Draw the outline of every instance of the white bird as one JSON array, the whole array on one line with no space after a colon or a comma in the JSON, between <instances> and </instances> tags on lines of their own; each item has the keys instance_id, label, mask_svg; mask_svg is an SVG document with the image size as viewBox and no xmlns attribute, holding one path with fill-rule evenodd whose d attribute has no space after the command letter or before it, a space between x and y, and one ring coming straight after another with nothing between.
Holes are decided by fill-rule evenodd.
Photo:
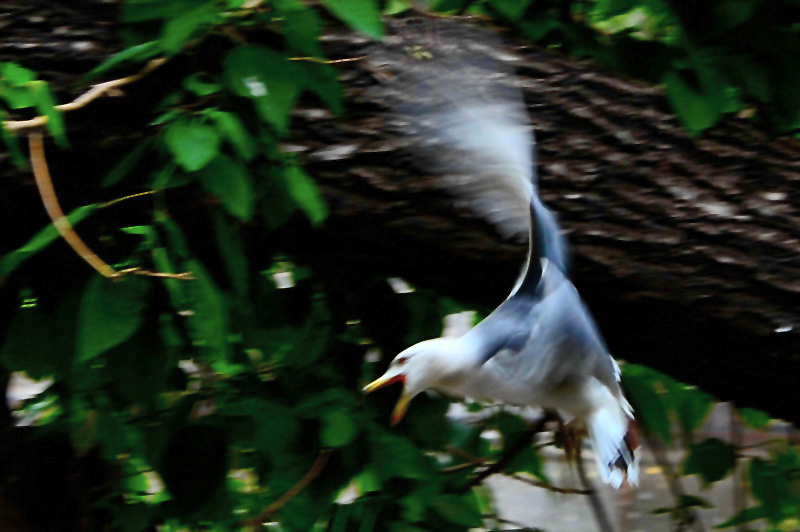
<instances>
[{"instance_id":1,"label":"white bird","mask_svg":"<svg viewBox=\"0 0 800 532\"><path fill-rule=\"evenodd\" d=\"M630 484L638 481L638 459L627 437L633 415L619 385L620 369L609 354L589 312L572 283L566 277L566 248L555 217L539 200L535 177L534 140L521 94L514 78L494 56L502 52L489 32L471 27L437 22L434 28L424 23L389 38L371 54L381 69L390 64L393 70L378 89L396 112L411 148L425 166L442 174L442 185L478 213L496 224L505 236L523 235L529 242L527 259L517 283L506 300L492 313L461 337L432 339L418 343L397 355L383 376L363 388L368 393L395 382L403 382L403 390L392 415L392 423L400 422L412 398L427 389L477 400L490 399L509 404L534 406L555 410L586 424L600 475L606 483L619 488L626 475Z\"/></svg>"}]
</instances>

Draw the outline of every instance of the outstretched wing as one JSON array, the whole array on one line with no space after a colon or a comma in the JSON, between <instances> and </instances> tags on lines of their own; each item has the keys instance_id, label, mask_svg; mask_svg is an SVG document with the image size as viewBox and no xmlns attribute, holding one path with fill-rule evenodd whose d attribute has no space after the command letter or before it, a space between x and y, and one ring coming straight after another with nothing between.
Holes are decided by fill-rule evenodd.
<instances>
[{"instance_id":1,"label":"outstretched wing","mask_svg":"<svg viewBox=\"0 0 800 532\"><path fill-rule=\"evenodd\" d=\"M537 283L539 258L547 258L562 269L566 267L565 246L554 216L542 204L537 195L535 176L534 138L520 90L509 66L513 58L502 47L496 35L487 30L446 21L417 19L402 22L385 41L371 50L370 61L382 83L376 88L394 112L394 123L406 136L421 165L441 175L441 184L474 212L495 224L505 237L529 238L531 244L530 263ZM524 284L525 269L515 291Z\"/></svg>"}]
</instances>

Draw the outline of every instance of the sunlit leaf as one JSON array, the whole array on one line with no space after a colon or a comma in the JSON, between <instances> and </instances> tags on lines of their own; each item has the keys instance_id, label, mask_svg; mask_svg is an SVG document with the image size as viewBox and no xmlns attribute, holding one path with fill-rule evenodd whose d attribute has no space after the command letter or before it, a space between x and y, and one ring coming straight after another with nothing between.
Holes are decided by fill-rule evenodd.
<instances>
[{"instance_id":1,"label":"sunlit leaf","mask_svg":"<svg viewBox=\"0 0 800 532\"><path fill-rule=\"evenodd\" d=\"M722 479L731 471L735 464L735 451L731 445L717 438L712 438L692 444L689 450L689 454L684 465L684 475L699 474L703 479L705 483L711 483Z\"/></svg>"},{"instance_id":2,"label":"sunlit leaf","mask_svg":"<svg viewBox=\"0 0 800 532\"><path fill-rule=\"evenodd\" d=\"M47 117L47 127L53 137L60 146L64 147L68 146L66 135L66 129L62 112L56 108L57 102L48 84L42 81L35 81L28 84L31 88L34 105L39 113Z\"/></svg>"},{"instance_id":3,"label":"sunlit leaf","mask_svg":"<svg viewBox=\"0 0 800 532\"><path fill-rule=\"evenodd\" d=\"M263 46L238 46L230 51L224 61L224 77L227 85L233 93L251 100L260 118L273 126L280 133L285 132L288 127L290 112L298 96L305 86L303 70L276 52Z\"/></svg>"},{"instance_id":4,"label":"sunlit leaf","mask_svg":"<svg viewBox=\"0 0 800 532\"><path fill-rule=\"evenodd\" d=\"M224 154L219 154L216 158L202 168L196 175L207 191L217 197L227 212L243 221L249 220L252 216L254 208L255 194L252 179L246 167L239 161L231 158Z\"/></svg>"},{"instance_id":5,"label":"sunlit leaf","mask_svg":"<svg viewBox=\"0 0 800 532\"><path fill-rule=\"evenodd\" d=\"M0 80L8 81L10 83L14 85L21 85L36 80L37 76L35 72L13 62L0 62Z\"/></svg>"},{"instance_id":6,"label":"sunlit leaf","mask_svg":"<svg viewBox=\"0 0 800 532\"><path fill-rule=\"evenodd\" d=\"M219 152L220 139L215 129L197 120L180 119L172 123L167 127L164 139L167 147L176 163L188 171L196 171L202 168L216 157Z\"/></svg>"},{"instance_id":7,"label":"sunlit leaf","mask_svg":"<svg viewBox=\"0 0 800 532\"><path fill-rule=\"evenodd\" d=\"M376 0L323 0L323 5L336 16L346 23L354 29L362 32L375 39L381 39L384 34L384 30L383 25L380 19L380 14Z\"/></svg>"},{"instance_id":8,"label":"sunlit leaf","mask_svg":"<svg viewBox=\"0 0 800 532\"><path fill-rule=\"evenodd\" d=\"M131 338L143 322L143 312L146 306L151 285L150 281L139 276L132 275L119 280L112 280L95 275L90 280L85 289L81 304L76 343L76 361L81 362L88 361L115 346Z\"/></svg>"}]
</instances>

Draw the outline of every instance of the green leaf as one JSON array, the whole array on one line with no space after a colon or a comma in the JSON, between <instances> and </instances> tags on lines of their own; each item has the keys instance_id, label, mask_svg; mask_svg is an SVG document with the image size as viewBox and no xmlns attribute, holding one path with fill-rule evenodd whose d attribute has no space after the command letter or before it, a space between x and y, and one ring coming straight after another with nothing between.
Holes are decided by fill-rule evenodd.
<instances>
[{"instance_id":1,"label":"green leaf","mask_svg":"<svg viewBox=\"0 0 800 532\"><path fill-rule=\"evenodd\" d=\"M151 41L135 45L116 53L109 57L100 64L94 68L87 74L86 78L91 79L102 73L110 70L122 63L128 61L143 61L151 58L158 54L161 50L158 41Z\"/></svg>"},{"instance_id":2,"label":"green leaf","mask_svg":"<svg viewBox=\"0 0 800 532\"><path fill-rule=\"evenodd\" d=\"M762 504L766 517L774 524L779 523L785 516L783 510L783 500L790 498L788 481L789 475L775 464L759 458L755 458L750 461L748 472L751 492Z\"/></svg>"},{"instance_id":3,"label":"green leaf","mask_svg":"<svg viewBox=\"0 0 800 532\"><path fill-rule=\"evenodd\" d=\"M355 30L360 31L375 39L381 39L384 35L384 30L377 4L374 0L323 0L322 3L329 11Z\"/></svg>"},{"instance_id":4,"label":"green leaf","mask_svg":"<svg viewBox=\"0 0 800 532\"><path fill-rule=\"evenodd\" d=\"M491 6L499 12L503 16L513 21L519 20L525 12L527 8L530 4L531 0L490 0Z\"/></svg>"},{"instance_id":5,"label":"green leaf","mask_svg":"<svg viewBox=\"0 0 800 532\"><path fill-rule=\"evenodd\" d=\"M207 3L206 0L170 0L168 3L161 0L128 0L123 4L121 17L121 21L127 23L133 23L164 19L173 19L190 10L194 9L200 5Z\"/></svg>"},{"instance_id":6,"label":"green leaf","mask_svg":"<svg viewBox=\"0 0 800 532\"><path fill-rule=\"evenodd\" d=\"M322 418L322 429L320 435L320 440L323 446L328 447L341 447L350 443L357 433L358 427L352 418L352 412L338 410L325 414Z\"/></svg>"},{"instance_id":7,"label":"green leaf","mask_svg":"<svg viewBox=\"0 0 800 532\"><path fill-rule=\"evenodd\" d=\"M207 191L218 198L227 212L243 221L247 221L252 217L254 209L255 195L252 179L246 167L240 161L232 159L224 154L219 154L216 158L202 168L196 175Z\"/></svg>"},{"instance_id":8,"label":"green leaf","mask_svg":"<svg viewBox=\"0 0 800 532\"><path fill-rule=\"evenodd\" d=\"M759 429L764 427L769 424L772 420L769 414L760 410L751 408L740 408L738 411L744 423L751 427Z\"/></svg>"},{"instance_id":9,"label":"green leaf","mask_svg":"<svg viewBox=\"0 0 800 532\"><path fill-rule=\"evenodd\" d=\"M0 108L0 134L7 149L12 161L19 170L28 171L30 166L27 158L23 153L20 147L18 138L4 127L2 123L10 118L4 110Z\"/></svg>"},{"instance_id":10,"label":"green leaf","mask_svg":"<svg viewBox=\"0 0 800 532\"><path fill-rule=\"evenodd\" d=\"M307 7L297 0L279 0L274 3L277 15L282 18L283 29L282 34L290 48L302 54L314 57L325 57L318 43L323 26L322 19L316 11Z\"/></svg>"},{"instance_id":11,"label":"green leaf","mask_svg":"<svg viewBox=\"0 0 800 532\"><path fill-rule=\"evenodd\" d=\"M44 115L48 118L47 127L50 132L58 144L63 147L68 146L66 135L66 130L62 112L55 108L57 102L48 84L43 81L33 81L28 84L31 88L35 107L40 114Z\"/></svg>"},{"instance_id":12,"label":"green leaf","mask_svg":"<svg viewBox=\"0 0 800 532\"><path fill-rule=\"evenodd\" d=\"M215 236L226 270L237 295L240 299L240 304L248 299L249 271L246 249L241 235L236 226L230 220L225 218L217 208L211 212Z\"/></svg>"},{"instance_id":13,"label":"green leaf","mask_svg":"<svg viewBox=\"0 0 800 532\"><path fill-rule=\"evenodd\" d=\"M757 507L747 508L731 518L713 527L717 529L727 528L741 524L764 518L767 516L763 506L755 506Z\"/></svg>"},{"instance_id":14,"label":"green leaf","mask_svg":"<svg viewBox=\"0 0 800 532\"><path fill-rule=\"evenodd\" d=\"M222 138L223 138L232 146L239 156L248 161L250 161L256 154L257 148L255 142L238 116L228 112L216 110L210 113L210 117L214 120L217 130Z\"/></svg>"},{"instance_id":15,"label":"green leaf","mask_svg":"<svg viewBox=\"0 0 800 532\"><path fill-rule=\"evenodd\" d=\"M451 494L442 494L436 497L432 504L432 508L442 517L448 521L459 525L471 528L476 528L483 527L483 519L481 515L478 511L472 493L462 496Z\"/></svg>"},{"instance_id":16,"label":"green leaf","mask_svg":"<svg viewBox=\"0 0 800 532\"><path fill-rule=\"evenodd\" d=\"M6 86L4 87L0 87L0 95L7 103L11 109L21 109L31 107L34 105L34 100L32 92L29 86L22 86L18 87L14 86Z\"/></svg>"},{"instance_id":17,"label":"green leaf","mask_svg":"<svg viewBox=\"0 0 800 532\"><path fill-rule=\"evenodd\" d=\"M343 107L342 102L343 94L341 84L338 79L338 72L331 65L312 63L305 63L302 65L305 70L308 78L308 88L317 95L322 102L333 112L338 115L343 114Z\"/></svg>"},{"instance_id":18,"label":"green leaf","mask_svg":"<svg viewBox=\"0 0 800 532\"><path fill-rule=\"evenodd\" d=\"M172 155L176 163L188 171L196 171L202 168L216 157L219 152L220 139L215 129L196 120L179 119L168 126L165 135L165 141L167 148Z\"/></svg>"},{"instance_id":19,"label":"green leaf","mask_svg":"<svg viewBox=\"0 0 800 532\"><path fill-rule=\"evenodd\" d=\"M327 207L324 201L318 191L315 182L298 166L291 166L285 169L284 178L289 194L292 198L304 212L313 225L318 226L324 221L328 214Z\"/></svg>"},{"instance_id":20,"label":"green leaf","mask_svg":"<svg viewBox=\"0 0 800 532\"><path fill-rule=\"evenodd\" d=\"M525 472L533 475L544 482L549 483L549 480L544 471L544 464L537 450L533 447L529 447L518 454L508 465L508 470L512 472Z\"/></svg>"},{"instance_id":21,"label":"green leaf","mask_svg":"<svg viewBox=\"0 0 800 532\"><path fill-rule=\"evenodd\" d=\"M135 169L142 158L153 142L153 137L148 137L142 141L115 166L106 176L101 183L101 187L104 188L117 184Z\"/></svg>"},{"instance_id":22,"label":"green leaf","mask_svg":"<svg viewBox=\"0 0 800 532\"><path fill-rule=\"evenodd\" d=\"M40 379L60 374L62 369L59 358L64 356L60 346L55 344L49 339L59 337L55 319L36 308L20 309L7 326L4 343L0 352L0 359L6 371L25 371L32 379Z\"/></svg>"},{"instance_id":23,"label":"green leaf","mask_svg":"<svg viewBox=\"0 0 800 532\"><path fill-rule=\"evenodd\" d=\"M23 262L48 246L60 236L57 230L52 224L50 224L40 231L22 247L7 254L0 258L0 275L7 276L13 271ZM84 219L96 209L96 205L85 205L74 210L67 216L67 220L74 226Z\"/></svg>"},{"instance_id":24,"label":"green leaf","mask_svg":"<svg viewBox=\"0 0 800 532\"><path fill-rule=\"evenodd\" d=\"M76 361L81 362L88 361L132 337L139 328L143 319L143 312L146 306L150 289L150 281L139 276L132 275L119 280L112 280L98 276L93 276L87 285L81 302L76 342Z\"/></svg>"},{"instance_id":25,"label":"green leaf","mask_svg":"<svg viewBox=\"0 0 800 532\"><path fill-rule=\"evenodd\" d=\"M678 506L682 508L696 507L707 508L712 508L713 506L710 502L703 498L696 496L688 494L682 494L679 499Z\"/></svg>"},{"instance_id":26,"label":"green leaf","mask_svg":"<svg viewBox=\"0 0 800 532\"><path fill-rule=\"evenodd\" d=\"M762 5L762 0L722 0L714 5L713 9L714 13L714 24L716 32L722 32L730 30L739 26L745 23L752 18L754 13Z\"/></svg>"},{"instance_id":27,"label":"green leaf","mask_svg":"<svg viewBox=\"0 0 800 532\"><path fill-rule=\"evenodd\" d=\"M708 87L693 87L682 73L677 71L670 71L664 76L667 98L684 126L691 134L697 134L715 124L722 115L723 93L712 92Z\"/></svg>"},{"instance_id":28,"label":"green leaf","mask_svg":"<svg viewBox=\"0 0 800 532\"><path fill-rule=\"evenodd\" d=\"M184 78L182 82L182 87L186 90L191 92L199 96L206 96L220 91L222 87L218 83L212 82L206 82L201 79L201 74L196 72Z\"/></svg>"},{"instance_id":29,"label":"green leaf","mask_svg":"<svg viewBox=\"0 0 800 532\"><path fill-rule=\"evenodd\" d=\"M185 265L188 271L192 272L196 279L192 281L178 281L187 286L188 304L191 314L189 321L193 344L205 353L205 358L212 361L224 361L229 359L228 326L228 310L224 298L201 263L195 260L188 260Z\"/></svg>"},{"instance_id":30,"label":"green leaf","mask_svg":"<svg viewBox=\"0 0 800 532\"><path fill-rule=\"evenodd\" d=\"M707 417L714 403L712 396L693 387L682 384L672 380L673 385L669 386L669 390L674 408L676 409L680 423L683 428L687 433L691 433L701 426Z\"/></svg>"},{"instance_id":31,"label":"green leaf","mask_svg":"<svg viewBox=\"0 0 800 532\"><path fill-rule=\"evenodd\" d=\"M431 472L425 459L420 450L405 438L375 427L370 431L372 455L378 472L384 480L394 477L410 479L425 479L429 477Z\"/></svg>"},{"instance_id":32,"label":"green leaf","mask_svg":"<svg viewBox=\"0 0 800 532\"><path fill-rule=\"evenodd\" d=\"M306 84L303 70L273 50L262 46L240 46L230 51L224 61L225 66L224 75L226 84L234 94L248 98L252 101L261 119L270 124L281 134L287 130L291 110L298 96Z\"/></svg>"},{"instance_id":33,"label":"green leaf","mask_svg":"<svg viewBox=\"0 0 800 532\"><path fill-rule=\"evenodd\" d=\"M218 16L217 6L215 2L207 2L185 12L174 18L170 18L164 25L160 41L163 48L168 54L172 55L180 51L183 47L192 37L197 32L205 26L215 21Z\"/></svg>"},{"instance_id":34,"label":"green leaf","mask_svg":"<svg viewBox=\"0 0 800 532\"><path fill-rule=\"evenodd\" d=\"M13 85L22 85L29 82L35 81L37 77L36 73L13 62L0 62L0 81L7 81Z\"/></svg>"},{"instance_id":35,"label":"green leaf","mask_svg":"<svg viewBox=\"0 0 800 532\"><path fill-rule=\"evenodd\" d=\"M649 432L657 435L667 444L671 443L672 439L671 425L666 400L667 391L662 383L661 374L644 366L633 364L625 364L623 371L623 385L627 396L637 414L637 418L644 428Z\"/></svg>"},{"instance_id":36,"label":"green leaf","mask_svg":"<svg viewBox=\"0 0 800 532\"><path fill-rule=\"evenodd\" d=\"M735 466L735 450L731 445L717 438L711 438L691 445L689 450L689 454L684 465L684 475L699 474L706 484L718 481L725 477Z\"/></svg>"}]
</instances>

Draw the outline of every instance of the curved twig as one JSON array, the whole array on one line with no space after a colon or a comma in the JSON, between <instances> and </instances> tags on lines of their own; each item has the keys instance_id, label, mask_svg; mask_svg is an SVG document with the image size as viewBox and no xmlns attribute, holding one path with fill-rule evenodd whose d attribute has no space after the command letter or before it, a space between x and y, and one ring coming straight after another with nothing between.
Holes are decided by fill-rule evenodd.
<instances>
[{"instance_id":1,"label":"curved twig","mask_svg":"<svg viewBox=\"0 0 800 532\"><path fill-rule=\"evenodd\" d=\"M527 448L531 446L536 434L542 431L547 422L554 419L551 413L545 412L535 423L499 460L485 469L474 478L464 487L463 491L467 491L480 483L491 475L502 472L514 458Z\"/></svg>"},{"instance_id":2,"label":"curved twig","mask_svg":"<svg viewBox=\"0 0 800 532\"><path fill-rule=\"evenodd\" d=\"M62 209L55 192L45 154L42 132L37 130L28 134L31 165L37 187L40 193L44 207L54 226L60 235L75 252L86 262L99 273L108 278L120 278L128 274L186 280L195 279L191 272L177 273L179 274L155 272L136 267L120 271L115 270L90 249L75 231Z\"/></svg>"},{"instance_id":3,"label":"curved twig","mask_svg":"<svg viewBox=\"0 0 800 532\"><path fill-rule=\"evenodd\" d=\"M158 58L148 61L142 69L137 73L130 76L93 85L89 90L71 102L55 106L55 109L63 112L75 110L83 107L92 101L108 93L121 86L137 81L165 63L168 58ZM45 125L48 121L48 116L39 116L28 120L16 121L4 121L2 124L5 129L12 132L37 128Z\"/></svg>"},{"instance_id":4,"label":"curved twig","mask_svg":"<svg viewBox=\"0 0 800 532\"><path fill-rule=\"evenodd\" d=\"M615 532L616 528L612 524L605 507L595 487L586 475L581 454L581 449L579 445L577 448L576 466L580 480L585 489L588 493L590 503L600 532Z\"/></svg>"},{"instance_id":5,"label":"curved twig","mask_svg":"<svg viewBox=\"0 0 800 532\"><path fill-rule=\"evenodd\" d=\"M539 481L516 474L509 474L508 477L525 483L533 486L557 493L564 494L593 495L594 491L591 489L565 488Z\"/></svg>"},{"instance_id":6,"label":"curved twig","mask_svg":"<svg viewBox=\"0 0 800 532\"><path fill-rule=\"evenodd\" d=\"M328 461L333 451L329 449L325 449L320 451L312 465L303 477L291 488L264 509L257 518L249 520L249 525L258 528L260 524L271 519L273 515L279 511L304 489L321 473Z\"/></svg>"},{"instance_id":7,"label":"curved twig","mask_svg":"<svg viewBox=\"0 0 800 532\"><path fill-rule=\"evenodd\" d=\"M31 162L33 174L45 208L55 228L61 236L80 257L102 275L106 277L113 277L118 273L106 263L90 249L76 233L62 210L55 192L45 156L43 139L41 131L33 131L28 136Z\"/></svg>"}]
</instances>

